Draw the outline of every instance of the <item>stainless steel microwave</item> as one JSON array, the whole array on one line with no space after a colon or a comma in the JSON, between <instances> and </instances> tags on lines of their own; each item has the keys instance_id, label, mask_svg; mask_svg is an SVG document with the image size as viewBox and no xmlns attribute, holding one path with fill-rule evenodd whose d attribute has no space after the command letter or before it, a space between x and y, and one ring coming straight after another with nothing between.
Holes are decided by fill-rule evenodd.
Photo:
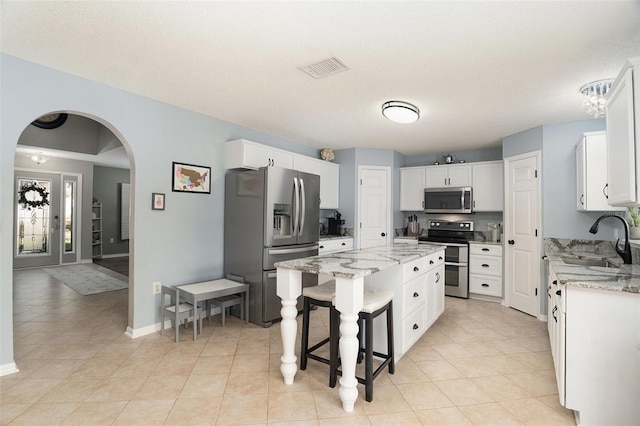
<instances>
[{"instance_id":1,"label":"stainless steel microwave","mask_svg":"<svg viewBox=\"0 0 640 426\"><path fill-rule=\"evenodd\" d=\"M472 213L473 200L471 187L447 187L443 188L426 188L424 191L424 213Z\"/></svg>"}]
</instances>

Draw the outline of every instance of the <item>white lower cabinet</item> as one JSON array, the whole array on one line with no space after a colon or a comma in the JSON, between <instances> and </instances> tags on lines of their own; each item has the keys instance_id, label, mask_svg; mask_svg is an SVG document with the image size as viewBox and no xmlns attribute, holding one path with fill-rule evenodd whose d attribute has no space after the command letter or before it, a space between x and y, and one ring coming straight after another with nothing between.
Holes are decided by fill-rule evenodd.
<instances>
[{"instance_id":1,"label":"white lower cabinet","mask_svg":"<svg viewBox=\"0 0 640 426\"><path fill-rule=\"evenodd\" d=\"M470 255L469 262L469 289L470 297L477 295L501 298L503 293L502 288L502 245L492 244L471 243L469 251Z\"/></svg>"},{"instance_id":2,"label":"white lower cabinet","mask_svg":"<svg viewBox=\"0 0 640 426\"><path fill-rule=\"evenodd\" d=\"M575 411L578 424L591 425L626 425L637 424L640 419L640 320L640 294L581 287L573 285L561 285L557 280L552 266L550 266L548 291L549 311L549 334L556 374L560 404Z\"/></svg>"},{"instance_id":3,"label":"white lower cabinet","mask_svg":"<svg viewBox=\"0 0 640 426\"><path fill-rule=\"evenodd\" d=\"M365 278L365 287L386 290L394 291L393 307L394 323L394 344L395 360L400 359L416 342L439 317L444 311L444 251L442 250L427 256L404 264L397 267L382 271ZM382 315L374 320L374 350L386 353L386 317Z\"/></svg>"}]
</instances>

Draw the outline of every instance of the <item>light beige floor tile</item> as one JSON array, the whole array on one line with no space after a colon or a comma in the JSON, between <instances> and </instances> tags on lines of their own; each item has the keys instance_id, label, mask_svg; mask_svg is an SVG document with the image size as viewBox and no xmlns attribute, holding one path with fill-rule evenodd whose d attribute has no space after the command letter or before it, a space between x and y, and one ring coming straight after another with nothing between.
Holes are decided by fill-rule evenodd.
<instances>
[{"instance_id":1,"label":"light beige floor tile","mask_svg":"<svg viewBox=\"0 0 640 426\"><path fill-rule=\"evenodd\" d=\"M83 402L95 391L100 388L107 379L87 378L67 378L45 395L43 397L40 401L49 403L60 402Z\"/></svg>"},{"instance_id":2,"label":"light beige floor tile","mask_svg":"<svg viewBox=\"0 0 640 426\"><path fill-rule=\"evenodd\" d=\"M174 404L174 400L143 400L139 401L130 401L121 412L113 423L114 426L119 425L125 426L138 425L158 425L163 424Z\"/></svg>"},{"instance_id":3,"label":"light beige floor tile","mask_svg":"<svg viewBox=\"0 0 640 426\"><path fill-rule=\"evenodd\" d=\"M385 414L411 411L411 408L394 384L379 384L374 381L373 394L373 398L371 402L366 401L364 392L360 395L365 412L369 415L378 414Z\"/></svg>"},{"instance_id":4,"label":"light beige floor tile","mask_svg":"<svg viewBox=\"0 0 640 426\"><path fill-rule=\"evenodd\" d=\"M457 379L455 380L446 380L434 382L438 387L455 405L459 407L465 405L475 405L494 401L494 399L485 392L478 386L469 379Z\"/></svg>"},{"instance_id":5,"label":"light beige floor tile","mask_svg":"<svg viewBox=\"0 0 640 426\"><path fill-rule=\"evenodd\" d=\"M541 396L553 395L557 394L558 390L555 378L555 370L546 370L542 371L520 373L508 374L505 376L522 388L531 393L531 395L536 397Z\"/></svg>"},{"instance_id":6,"label":"light beige floor tile","mask_svg":"<svg viewBox=\"0 0 640 426\"><path fill-rule=\"evenodd\" d=\"M528 398L532 396L529 392L524 390L506 377L501 375L494 375L496 376L481 377L472 379L472 381L495 400L500 401L515 399Z\"/></svg>"},{"instance_id":7,"label":"light beige floor tile","mask_svg":"<svg viewBox=\"0 0 640 426\"><path fill-rule=\"evenodd\" d=\"M20 415L27 409L30 407L30 404L7 404L3 402L0 408L0 424L3 425L9 424L10 422Z\"/></svg>"},{"instance_id":8,"label":"light beige floor tile","mask_svg":"<svg viewBox=\"0 0 640 426\"><path fill-rule=\"evenodd\" d=\"M454 406L453 402L433 383L410 383L406 384L397 385L398 389L412 409L413 410L419 410L449 407Z\"/></svg>"},{"instance_id":9,"label":"light beige floor tile","mask_svg":"<svg viewBox=\"0 0 640 426\"><path fill-rule=\"evenodd\" d=\"M432 345L433 347L443 358L448 360L464 358L471 358L475 356L463 347L460 343L450 343L448 344L438 344Z\"/></svg>"},{"instance_id":10,"label":"light beige floor tile","mask_svg":"<svg viewBox=\"0 0 640 426\"><path fill-rule=\"evenodd\" d=\"M135 350L131 356L133 358L148 358L159 359L164 357L170 350L174 348L175 343L155 342L147 342L149 341L143 343Z\"/></svg>"},{"instance_id":11,"label":"light beige floor tile","mask_svg":"<svg viewBox=\"0 0 640 426\"><path fill-rule=\"evenodd\" d=\"M95 358L88 359L81 367L74 371L71 377L85 377L83 378L92 377L108 377L116 371L125 361L125 359L99 358Z\"/></svg>"},{"instance_id":12,"label":"light beige floor tile","mask_svg":"<svg viewBox=\"0 0 640 426\"><path fill-rule=\"evenodd\" d=\"M405 357L415 362L439 360L443 359L441 355L437 352L430 346L426 344L419 340L405 355Z\"/></svg>"},{"instance_id":13,"label":"light beige floor tile","mask_svg":"<svg viewBox=\"0 0 640 426\"><path fill-rule=\"evenodd\" d=\"M161 357L156 357L134 358L130 358L112 373L111 377L148 377L157 367L163 358Z\"/></svg>"},{"instance_id":14,"label":"light beige floor tile","mask_svg":"<svg viewBox=\"0 0 640 426\"><path fill-rule=\"evenodd\" d=\"M553 409L569 422L568 424L575 424L575 413L571 410L564 407L560 405L558 395L551 395L549 396L538 397L537 399L547 405Z\"/></svg>"},{"instance_id":15,"label":"light beige floor tile","mask_svg":"<svg viewBox=\"0 0 640 426\"><path fill-rule=\"evenodd\" d=\"M467 358L465 359L454 359L449 362L462 373L466 378L481 377L496 375L499 374L481 358Z\"/></svg>"},{"instance_id":16,"label":"light beige floor tile","mask_svg":"<svg viewBox=\"0 0 640 426\"><path fill-rule=\"evenodd\" d=\"M485 364L492 368L499 374L505 374L518 373L523 372L530 371L528 367L517 361L513 359L508 355L494 355L496 356L476 357L482 360Z\"/></svg>"},{"instance_id":17,"label":"light beige floor tile","mask_svg":"<svg viewBox=\"0 0 640 426\"><path fill-rule=\"evenodd\" d=\"M10 423L13 425L52 425L61 424L76 408L78 404L74 403L43 403L39 404L34 404L17 417Z\"/></svg>"},{"instance_id":18,"label":"light beige floor tile","mask_svg":"<svg viewBox=\"0 0 640 426\"><path fill-rule=\"evenodd\" d=\"M196 375L191 374L184 385L180 395L181 398L186 398L191 397L195 398L200 397L210 397L223 396L225 390L228 378L228 374Z\"/></svg>"},{"instance_id":19,"label":"light beige floor tile","mask_svg":"<svg viewBox=\"0 0 640 426\"><path fill-rule=\"evenodd\" d=\"M509 339L499 340L494 341L494 345L501 351L506 354L512 354L517 353L530 352L530 350L520 344Z\"/></svg>"},{"instance_id":20,"label":"light beige floor tile","mask_svg":"<svg viewBox=\"0 0 640 426\"><path fill-rule=\"evenodd\" d=\"M458 407L466 417L470 420L473 425L482 426L496 426L519 425L523 424L506 409L497 403L486 403L488 404L472 405Z\"/></svg>"},{"instance_id":21,"label":"light beige floor tile","mask_svg":"<svg viewBox=\"0 0 640 426\"><path fill-rule=\"evenodd\" d=\"M239 339L236 351L236 355L262 355L270 353L270 338L254 339L249 336L244 336Z\"/></svg>"},{"instance_id":22,"label":"light beige floor tile","mask_svg":"<svg viewBox=\"0 0 640 426\"><path fill-rule=\"evenodd\" d=\"M210 340L206 343L204 348L200 356L208 356L235 355L238 343L237 340L229 340L219 341L220 339L215 340Z\"/></svg>"},{"instance_id":23,"label":"light beige floor tile","mask_svg":"<svg viewBox=\"0 0 640 426\"><path fill-rule=\"evenodd\" d=\"M62 379L33 379L25 378L14 384L6 389L3 388L2 395L2 403L17 404L30 404L35 402L63 381Z\"/></svg>"},{"instance_id":24,"label":"light beige floor tile","mask_svg":"<svg viewBox=\"0 0 640 426\"><path fill-rule=\"evenodd\" d=\"M392 383L397 384L407 383L424 382L431 381L422 370L417 363L414 362L409 359L402 359L401 362L397 363L395 367L395 373L388 376Z\"/></svg>"},{"instance_id":25,"label":"light beige floor tile","mask_svg":"<svg viewBox=\"0 0 640 426\"><path fill-rule=\"evenodd\" d=\"M147 379L139 390L138 390L131 400L163 400L176 399L180 394L188 376L152 376Z\"/></svg>"},{"instance_id":26,"label":"light beige floor tile","mask_svg":"<svg viewBox=\"0 0 640 426\"><path fill-rule=\"evenodd\" d=\"M75 410L66 418L62 424L66 426L71 425L83 426L88 425L111 425L115 420L127 404L127 401L117 401L115 402L99 402L83 403L79 404Z\"/></svg>"},{"instance_id":27,"label":"light beige floor tile","mask_svg":"<svg viewBox=\"0 0 640 426\"><path fill-rule=\"evenodd\" d=\"M445 360L436 360L432 361L418 362L417 364L430 380L443 380L465 378L464 374L450 362Z\"/></svg>"},{"instance_id":28,"label":"light beige floor tile","mask_svg":"<svg viewBox=\"0 0 640 426\"><path fill-rule=\"evenodd\" d=\"M212 426L215 425L222 397L209 397L207 398L180 398L176 400L164 424L168 426L175 425L175 426L190 425Z\"/></svg>"},{"instance_id":29,"label":"light beige floor tile","mask_svg":"<svg viewBox=\"0 0 640 426\"><path fill-rule=\"evenodd\" d=\"M136 340L131 340L130 343L110 343L106 345L103 349L94 356L94 358L111 358L118 359L122 360L130 357L138 348L141 342L136 342L137 338Z\"/></svg>"},{"instance_id":30,"label":"light beige floor tile","mask_svg":"<svg viewBox=\"0 0 640 426\"><path fill-rule=\"evenodd\" d=\"M266 424L268 417L268 395L262 394L263 395L240 396L227 396L223 397L220 407L217 420L216 425Z\"/></svg>"},{"instance_id":31,"label":"light beige floor tile","mask_svg":"<svg viewBox=\"0 0 640 426\"><path fill-rule=\"evenodd\" d=\"M189 376L193 371L198 361L203 358L192 356L188 356L178 359L166 356L159 361L159 362L150 374L152 376L160 376L164 375L173 376Z\"/></svg>"},{"instance_id":32,"label":"light beige floor tile","mask_svg":"<svg viewBox=\"0 0 640 426\"><path fill-rule=\"evenodd\" d=\"M565 425L574 424L573 418L564 416L546 404L534 398L520 399L500 402L500 404L523 423L529 425Z\"/></svg>"},{"instance_id":33,"label":"light beige floor tile","mask_svg":"<svg viewBox=\"0 0 640 426\"><path fill-rule=\"evenodd\" d=\"M133 396L140 388L146 379L145 377L111 377L104 379L100 379L99 385L85 401L86 402L122 401L131 400Z\"/></svg>"},{"instance_id":34,"label":"light beige floor tile","mask_svg":"<svg viewBox=\"0 0 640 426\"><path fill-rule=\"evenodd\" d=\"M457 407L450 407L448 408L444 408L428 410L421 410L415 411L415 414L420 421L422 425L445 426L473 425L462 412Z\"/></svg>"},{"instance_id":35,"label":"light beige floor tile","mask_svg":"<svg viewBox=\"0 0 640 426\"><path fill-rule=\"evenodd\" d=\"M318 419L318 425L321 426L368 426L372 424L367 416L363 415L355 415L353 416L338 417L334 418Z\"/></svg>"},{"instance_id":36,"label":"light beige floor tile","mask_svg":"<svg viewBox=\"0 0 640 426\"><path fill-rule=\"evenodd\" d=\"M462 347L471 353L475 356L486 356L503 355L502 351L496 347L492 340L484 340L482 341L477 341L462 343Z\"/></svg>"},{"instance_id":37,"label":"light beige floor tile","mask_svg":"<svg viewBox=\"0 0 640 426\"><path fill-rule=\"evenodd\" d=\"M268 397L268 415L267 417L269 422L299 421L308 420L313 420L317 419L317 415L312 392L298 392L294 393L270 393Z\"/></svg>"},{"instance_id":38,"label":"light beige floor tile","mask_svg":"<svg viewBox=\"0 0 640 426\"><path fill-rule=\"evenodd\" d=\"M216 374L229 373L234 360L233 356L202 356L197 358L190 373L195 375L206 374Z\"/></svg>"},{"instance_id":39,"label":"light beige floor tile","mask_svg":"<svg viewBox=\"0 0 640 426\"><path fill-rule=\"evenodd\" d=\"M318 419L329 419L345 417L348 418L366 415L365 414L362 401L358 399L355 403L353 411L348 413L343 410L342 403L339 396L338 389L324 388L330 390L317 390L313 391L313 395Z\"/></svg>"},{"instance_id":40,"label":"light beige floor tile","mask_svg":"<svg viewBox=\"0 0 640 426\"><path fill-rule=\"evenodd\" d=\"M269 371L269 353L264 355L237 355L234 357L234 361L231 368L231 372L264 372Z\"/></svg>"},{"instance_id":41,"label":"light beige floor tile","mask_svg":"<svg viewBox=\"0 0 640 426\"><path fill-rule=\"evenodd\" d=\"M372 425L386 425L390 426L401 425L405 426L416 425L423 425L418 418L413 412L409 411L410 412L404 412L389 414L374 414L368 416L370 421Z\"/></svg>"},{"instance_id":42,"label":"light beige floor tile","mask_svg":"<svg viewBox=\"0 0 640 426\"><path fill-rule=\"evenodd\" d=\"M269 393L269 372L256 372L254 373L230 373L228 379L224 394L225 395L244 395L267 394Z\"/></svg>"},{"instance_id":43,"label":"light beige floor tile","mask_svg":"<svg viewBox=\"0 0 640 426\"><path fill-rule=\"evenodd\" d=\"M318 420L316 419L312 419L314 420L291 421L279 422L268 422L269 426L318 426L319 424Z\"/></svg>"},{"instance_id":44,"label":"light beige floor tile","mask_svg":"<svg viewBox=\"0 0 640 426\"><path fill-rule=\"evenodd\" d=\"M269 393L304 392L312 391L314 389L310 386L309 377L305 371L298 371L296 374L294 383L290 385L285 384L282 374L278 371L269 371L268 383Z\"/></svg>"}]
</instances>

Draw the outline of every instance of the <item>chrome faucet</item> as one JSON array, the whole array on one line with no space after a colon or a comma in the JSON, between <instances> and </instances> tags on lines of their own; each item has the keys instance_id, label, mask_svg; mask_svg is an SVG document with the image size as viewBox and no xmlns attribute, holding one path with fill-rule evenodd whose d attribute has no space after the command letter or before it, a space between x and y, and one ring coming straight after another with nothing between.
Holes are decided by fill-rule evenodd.
<instances>
[{"instance_id":1,"label":"chrome faucet","mask_svg":"<svg viewBox=\"0 0 640 426\"><path fill-rule=\"evenodd\" d=\"M622 216L611 213L607 213L599 217L591 227L589 230L589 232L595 235L598 231L599 224L601 220L609 217L616 218L622 221L624 225L625 233L625 239L624 250L619 249L619 238L616 242L615 247L616 252L620 255L623 260L624 264L632 264L632 257L630 244L629 239L629 227L627 222Z\"/></svg>"}]
</instances>

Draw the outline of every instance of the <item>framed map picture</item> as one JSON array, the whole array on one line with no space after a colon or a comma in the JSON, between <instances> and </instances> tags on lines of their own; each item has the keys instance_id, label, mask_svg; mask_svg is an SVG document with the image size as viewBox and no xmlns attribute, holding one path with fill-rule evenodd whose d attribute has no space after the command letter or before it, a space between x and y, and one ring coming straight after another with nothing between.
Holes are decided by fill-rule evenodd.
<instances>
[{"instance_id":1,"label":"framed map picture","mask_svg":"<svg viewBox=\"0 0 640 426\"><path fill-rule=\"evenodd\" d=\"M210 183L211 171L211 167L200 166L184 163L172 162L172 192L180 192L203 193L210 194L211 190Z\"/></svg>"}]
</instances>

